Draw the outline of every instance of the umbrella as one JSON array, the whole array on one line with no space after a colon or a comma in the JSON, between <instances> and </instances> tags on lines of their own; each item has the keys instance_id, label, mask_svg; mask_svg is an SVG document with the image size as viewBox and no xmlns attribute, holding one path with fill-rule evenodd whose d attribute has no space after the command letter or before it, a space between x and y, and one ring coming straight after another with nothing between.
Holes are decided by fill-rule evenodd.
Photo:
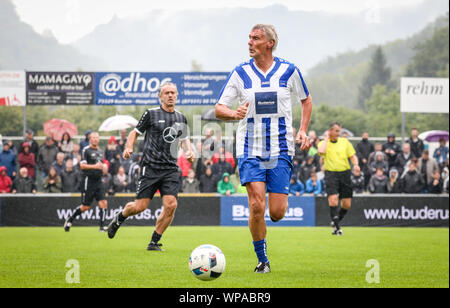
<instances>
[{"instance_id":1,"label":"umbrella","mask_svg":"<svg viewBox=\"0 0 450 308\"><path fill-rule=\"evenodd\" d=\"M419 138L425 141L432 142L437 142L442 139L443 139L446 141L450 140L449 139L449 132L445 131L435 130L431 130L433 131L428 131L424 132L419 135Z\"/></svg>"},{"instance_id":2,"label":"umbrella","mask_svg":"<svg viewBox=\"0 0 450 308\"><path fill-rule=\"evenodd\" d=\"M66 120L54 118L44 123L43 127L46 135L51 137L55 140L59 141L62 139L62 135L65 133L69 134L71 138L76 135L78 134L78 129L76 125L71 123Z\"/></svg>"},{"instance_id":3,"label":"umbrella","mask_svg":"<svg viewBox=\"0 0 450 308\"><path fill-rule=\"evenodd\" d=\"M131 116L125 115L117 115L108 118L102 123L99 129L99 131L111 131L127 129L136 126L138 122L136 119Z\"/></svg>"}]
</instances>

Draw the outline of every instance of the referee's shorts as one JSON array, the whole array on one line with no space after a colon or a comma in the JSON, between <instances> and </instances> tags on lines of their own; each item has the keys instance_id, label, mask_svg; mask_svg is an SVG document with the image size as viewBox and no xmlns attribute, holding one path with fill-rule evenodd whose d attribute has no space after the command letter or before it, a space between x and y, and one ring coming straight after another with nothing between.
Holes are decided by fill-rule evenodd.
<instances>
[{"instance_id":1,"label":"referee's shorts","mask_svg":"<svg viewBox=\"0 0 450 308\"><path fill-rule=\"evenodd\" d=\"M328 196L333 195L339 195L339 198L342 199L353 198L353 191L351 179L351 170L348 170L340 172L329 171L325 171L325 179L326 191Z\"/></svg>"}]
</instances>

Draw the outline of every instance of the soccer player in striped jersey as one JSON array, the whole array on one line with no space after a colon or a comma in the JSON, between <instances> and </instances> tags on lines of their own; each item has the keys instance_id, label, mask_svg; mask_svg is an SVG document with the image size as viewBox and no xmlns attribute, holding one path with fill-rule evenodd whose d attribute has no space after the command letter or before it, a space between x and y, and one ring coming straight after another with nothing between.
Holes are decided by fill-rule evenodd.
<instances>
[{"instance_id":1,"label":"soccer player in striped jersey","mask_svg":"<svg viewBox=\"0 0 450 308\"><path fill-rule=\"evenodd\" d=\"M250 33L248 44L251 60L238 65L231 73L223 88L215 108L215 116L222 120L239 120L236 136L236 154L238 159L241 184L246 186L248 194L250 212L249 225L255 251L258 258L258 263L255 273L270 273L270 264L267 253L265 213L266 207L266 190L269 194L268 201L269 212L271 220L275 222L283 219L288 207L288 198L289 184L293 167L292 158L295 152L294 142L300 142L302 151L310 147L310 142L307 133L312 111L312 100L300 71L295 65L285 60L273 56L273 51L277 48L278 38L277 33L272 25L258 24L253 27ZM292 122L292 106L302 103L302 115L301 126L294 141ZM232 105L236 100L239 104L238 110L233 110Z\"/></svg>"}]
</instances>

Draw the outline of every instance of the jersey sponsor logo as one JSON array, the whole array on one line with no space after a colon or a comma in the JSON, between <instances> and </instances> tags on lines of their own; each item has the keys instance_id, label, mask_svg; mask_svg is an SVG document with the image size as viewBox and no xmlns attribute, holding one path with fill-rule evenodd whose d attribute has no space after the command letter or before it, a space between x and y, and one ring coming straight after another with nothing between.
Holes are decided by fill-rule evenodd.
<instances>
[{"instance_id":1,"label":"jersey sponsor logo","mask_svg":"<svg viewBox=\"0 0 450 308\"><path fill-rule=\"evenodd\" d=\"M175 142L176 138L177 138L178 132L174 127L167 127L163 132L163 137L164 141L168 143L172 143Z\"/></svg>"},{"instance_id":2,"label":"jersey sponsor logo","mask_svg":"<svg viewBox=\"0 0 450 308\"><path fill-rule=\"evenodd\" d=\"M256 92L255 95L255 102L256 114L277 114L278 112L278 105L277 92Z\"/></svg>"}]
</instances>

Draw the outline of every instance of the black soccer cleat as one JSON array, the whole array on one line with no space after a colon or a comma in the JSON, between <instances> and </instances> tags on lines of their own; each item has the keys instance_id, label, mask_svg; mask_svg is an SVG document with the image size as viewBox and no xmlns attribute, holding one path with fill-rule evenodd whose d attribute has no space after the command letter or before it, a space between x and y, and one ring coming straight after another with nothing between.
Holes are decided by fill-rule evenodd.
<instances>
[{"instance_id":1,"label":"black soccer cleat","mask_svg":"<svg viewBox=\"0 0 450 308\"><path fill-rule=\"evenodd\" d=\"M160 243L158 243L150 242L147 248L148 251L165 251L161 248L162 244Z\"/></svg>"},{"instance_id":2,"label":"black soccer cleat","mask_svg":"<svg viewBox=\"0 0 450 308\"><path fill-rule=\"evenodd\" d=\"M121 224L118 220L119 213L113 219L109 225L108 224L107 230L108 236L110 239L114 238L115 235Z\"/></svg>"},{"instance_id":3,"label":"black soccer cleat","mask_svg":"<svg viewBox=\"0 0 450 308\"><path fill-rule=\"evenodd\" d=\"M69 217L68 220L67 218L64 224L64 228L65 232L69 232L72 225L73 224L69 221Z\"/></svg>"},{"instance_id":4,"label":"black soccer cleat","mask_svg":"<svg viewBox=\"0 0 450 308\"><path fill-rule=\"evenodd\" d=\"M257 266L254 271L256 273L264 274L269 273L271 272L270 265L269 263L261 262L257 265Z\"/></svg>"}]
</instances>

